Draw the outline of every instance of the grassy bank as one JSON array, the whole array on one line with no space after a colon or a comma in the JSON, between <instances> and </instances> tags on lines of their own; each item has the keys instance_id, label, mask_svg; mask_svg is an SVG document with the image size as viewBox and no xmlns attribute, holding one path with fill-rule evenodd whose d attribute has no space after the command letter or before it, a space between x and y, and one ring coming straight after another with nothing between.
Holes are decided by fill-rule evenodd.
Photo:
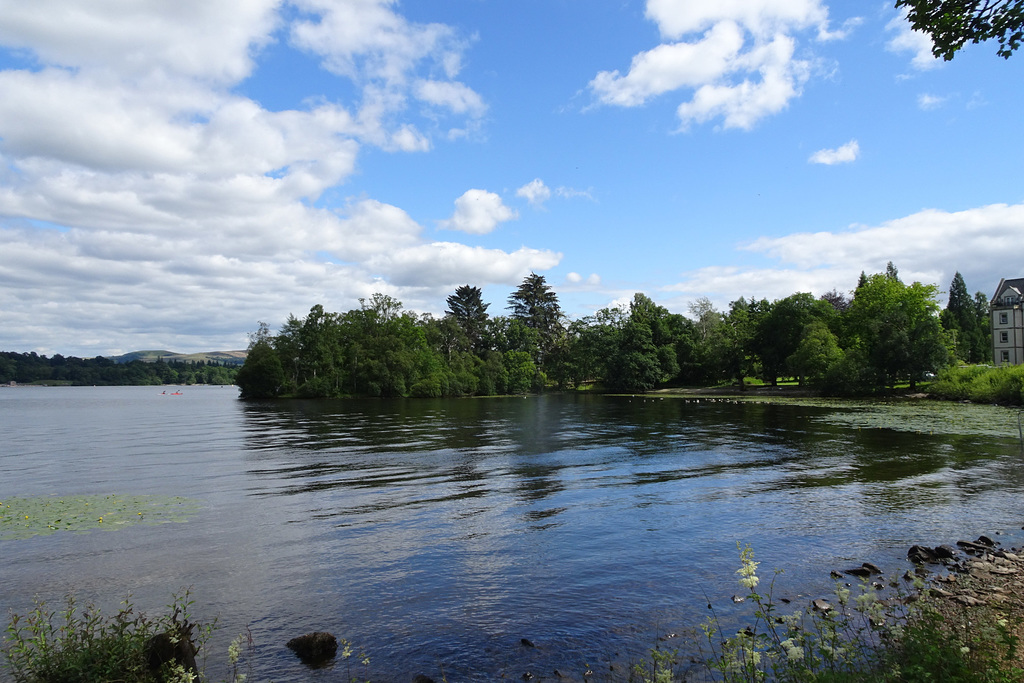
<instances>
[{"instance_id":1,"label":"grassy bank","mask_svg":"<svg viewBox=\"0 0 1024 683\"><path fill-rule=\"evenodd\" d=\"M994 367L980 366L951 367L943 368L928 389L928 393L933 397L952 400L966 400L974 402L1016 405L1024 404L1024 365Z\"/></svg>"}]
</instances>

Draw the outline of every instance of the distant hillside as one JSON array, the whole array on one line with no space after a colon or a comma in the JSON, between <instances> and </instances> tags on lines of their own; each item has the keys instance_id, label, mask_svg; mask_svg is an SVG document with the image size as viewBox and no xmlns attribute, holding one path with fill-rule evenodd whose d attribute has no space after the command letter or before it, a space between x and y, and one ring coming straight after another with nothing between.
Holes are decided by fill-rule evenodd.
<instances>
[{"instance_id":1,"label":"distant hillside","mask_svg":"<svg viewBox=\"0 0 1024 683\"><path fill-rule=\"evenodd\" d=\"M118 356L108 357L115 362L121 364L136 360L147 362L156 362L159 358L166 362L174 361L181 362L197 362L201 361L208 362L214 361L218 363L229 365L240 365L244 363L247 352L243 350L235 351L218 351L187 354L182 354L164 350L143 350L128 353Z\"/></svg>"}]
</instances>

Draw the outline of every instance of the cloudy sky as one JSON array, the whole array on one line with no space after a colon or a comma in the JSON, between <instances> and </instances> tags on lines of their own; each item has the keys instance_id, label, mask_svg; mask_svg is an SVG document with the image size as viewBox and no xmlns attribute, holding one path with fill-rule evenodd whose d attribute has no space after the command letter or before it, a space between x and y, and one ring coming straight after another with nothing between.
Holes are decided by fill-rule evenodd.
<instances>
[{"instance_id":1,"label":"cloudy sky","mask_svg":"<svg viewBox=\"0 0 1024 683\"><path fill-rule=\"evenodd\" d=\"M955 271L962 271L970 290L992 293L1001 277L1020 277L1024 198L1021 176L1024 54L1004 61L991 44L967 47L952 63L932 59L927 38L912 32L889 2L802 0L405 0L0 0L0 350L86 356L159 348L182 352L243 348L260 319L278 329L290 312L302 318L313 304L343 312L377 291L392 295L416 312L443 313L446 296L463 283L482 287L492 315L503 313L508 295L531 270L547 277L569 315L577 318L642 291L676 313L704 295L723 308L740 296L777 299L797 291L851 290L860 271L879 272L893 260L904 278L947 286Z\"/></svg>"}]
</instances>

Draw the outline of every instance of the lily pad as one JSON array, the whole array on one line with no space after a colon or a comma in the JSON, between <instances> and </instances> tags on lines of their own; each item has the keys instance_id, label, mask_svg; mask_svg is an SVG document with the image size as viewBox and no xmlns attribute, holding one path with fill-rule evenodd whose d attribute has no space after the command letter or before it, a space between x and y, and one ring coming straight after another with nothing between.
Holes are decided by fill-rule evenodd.
<instances>
[{"instance_id":1,"label":"lily pad","mask_svg":"<svg viewBox=\"0 0 1024 683\"><path fill-rule=\"evenodd\" d=\"M767 402L814 407L828 408L833 411L815 418L826 423L860 429L888 429L896 431L932 434L1010 438L1019 438L1018 415L1020 409L982 404L973 404L927 400L868 401L864 400L824 399L774 399Z\"/></svg>"},{"instance_id":2,"label":"lily pad","mask_svg":"<svg viewBox=\"0 0 1024 683\"><path fill-rule=\"evenodd\" d=\"M38 496L34 497L9 497L0 499L0 540L16 540L63 531L83 532L95 529L120 529L139 524L149 525L185 521L200 508L199 501L179 496L151 495L128 495L110 494L104 495Z\"/></svg>"}]
</instances>

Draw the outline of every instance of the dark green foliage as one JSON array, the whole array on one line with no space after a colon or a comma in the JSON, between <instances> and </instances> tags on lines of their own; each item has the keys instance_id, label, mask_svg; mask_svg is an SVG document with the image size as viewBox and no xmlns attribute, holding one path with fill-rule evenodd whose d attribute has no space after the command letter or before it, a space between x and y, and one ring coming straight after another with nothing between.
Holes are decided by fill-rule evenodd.
<instances>
[{"instance_id":1,"label":"dark green foliage","mask_svg":"<svg viewBox=\"0 0 1024 683\"><path fill-rule=\"evenodd\" d=\"M989 326L987 297L979 291L972 299L961 275L958 271L951 282L947 307L942 313L940 318L942 326L950 335L952 350L958 360L967 363L981 363L991 359L991 342Z\"/></svg>"},{"instance_id":2,"label":"dark green foliage","mask_svg":"<svg viewBox=\"0 0 1024 683\"><path fill-rule=\"evenodd\" d=\"M544 380L537 369L529 353L522 351L506 351L503 358L504 363L506 387L502 393L513 394L524 394L541 389L543 386Z\"/></svg>"},{"instance_id":3,"label":"dark green foliage","mask_svg":"<svg viewBox=\"0 0 1024 683\"><path fill-rule=\"evenodd\" d=\"M282 392L285 380L285 374L280 359L267 340L258 340L249 350L246 361L236 377L236 383L240 388L240 394L242 398L271 398L279 396Z\"/></svg>"},{"instance_id":4,"label":"dark green foliage","mask_svg":"<svg viewBox=\"0 0 1024 683\"><path fill-rule=\"evenodd\" d=\"M816 299L809 293L798 293L769 304L762 302L760 306L761 314L757 319L752 341L754 353L761 359L762 377L765 381L775 385L778 377L787 373L789 369L788 360L796 352L807 327L817 321L826 322L835 315L835 309L827 301Z\"/></svg>"},{"instance_id":5,"label":"dark green foliage","mask_svg":"<svg viewBox=\"0 0 1024 683\"><path fill-rule=\"evenodd\" d=\"M454 294L445 299L448 306L446 317L450 316L457 324L465 336L466 344L464 350L481 351L488 318L487 309L490 305L483 303L481 289L467 284L457 288Z\"/></svg>"},{"instance_id":6,"label":"dark green foliage","mask_svg":"<svg viewBox=\"0 0 1024 683\"><path fill-rule=\"evenodd\" d=\"M881 388L876 382L876 378L871 366L863 350L859 348L852 348L844 352L842 357L828 368L819 386L826 395L839 396L853 396L869 394Z\"/></svg>"},{"instance_id":7,"label":"dark green foliage","mask_svg":"<svg viewBox=\"0 0 1024 683\"><path fill-rule=\"evenodd\" d=\"M679 365L675 348L676 332L682 326L673 324L675 317L644 294L636 293L631 303L629 316L612 333L608 346L607 381L610 388L622 391L648 391L675 378L679 373Z\"/></svg>"},{"instance_id":8,"label":"dark green foliage","mask_svg":"<svg viewBox=\"0 0 1024 683\"><path fill-rule=\"evenodd\" d=\"M759 376L769 383L794 376L829 394L867 394L905 381L913 384L946 363L948 338L939 322L934 285L904 284L891 262L884 273L862 276L851 301L835 291L819 299L803 292L775 301L741 298L731 303L727 313L718 312L707 298L690 304L691 319L670 312L642 293L635 294L627 309L608 308L564 326L556 297L542 277L532 273L510 297L512 316L488 317L478 289L465 284L447 299L449 309L442 319L405 312L400 301L379 293L347 313L329 313L317 304L303 320L290 317L276 337L261 328L238 382L245 397L287 395L314 397L362 396L417 397L512 394L542 391L550 380L561 389L600 388L616 391L641 392L667 386L716 384L729 381L745 387L747 378ZM963 295L968 317L988 305L981 294L973 301Z\"/></svg>"},{"instance_id":9,"label":"dark green foliage","mask_svg":"<svg viewBox=\"0 0 1024 683\"><path fill-rule=\"evenodd\" d=\"M858 288L844 321L847 335L846 348L857 348L863 352L867 371L872 377L872 384L878 387L890 387L901 381L909 381L912 390L925 373L937 370L947 362L947 350L938 319L938 306L935 301L936 289L933 285L912 284L907 286L899 280L894 267L890 264L889 273L869 276Z\"/></svg>"},{"instance_id":10,"label":"dark green foliage","mask_svg":"<svg viewBox=\"0 0 1024 683\"><path fill-rule=\"evenodd\" d=\"M765 300L750 302L742 297L730 303L730 310L716 329L711 339L711 358L715 359L719 368L719 377L735 381L741 389L745 389L744 377L758 374L758 360L754 348L754 339L758 320L764 311Z\"/></svg>"},{"instance_id":11,"label":"dark green foliage","mask_svg":"<svg viewBox=\"0 0 1024 683\"><path fill-rule=\"evenodd\" d=\"M914 29L929 34L932 39L934 56L949 61L967 43L978 43L994 39L999 41L998 55L1008 59L1018 48L1024 36L1024 0L896 0L895 7L907 9L907 17Z\"/></svg>"},{"instance_id":12,"label":"dark green foliage","mask_svg":"<svg viewBox=\"0 0 1024 683\"><path fill-rule=\"evenodd\" d=\"M125 363L116 363L109 358L99 357L85 359L57 354L50 357L33 353L0 352L0 385L14 381L20 384L41 383L65 384L80 386L191 384L233 384L239 366L225 365L211 361L168 361L146 362L136 359Z\"/></svg>"},{"instance_id":13,"label":"dark green foliage","mask_svg":"<svg viewBox=\"0 0 1024 683\"><path fill-rule=\"evenodd\" d=\"M40 601L25 615L12 614L6 629L4 651L14 683L158 683L173 675L170 663L152 669L150 640L165 634L195 655L195 646L204 644L213 627L189 623L188 608L191 604L187 591L182 598L176 597L168 614L152 621L136 611L128 600L114 616L106 617L93 604L80 609L73 596L67 596L63 610L57 611ZM180 680L183 669L179 669L176 676Z\"/></svg>"},{"instance_id":14,"label":"dark green foliage","mask_svg":"<svg viewBox=\"0 0 1024 683\"><path fill-rule=\"evenodd\" d=\"M845 357L837 338L823 321L815 320L805 327L796 349L787 359L787 364L791 371L801 378L801 383L805 380L812 386L823 386L828 375Z\"/></svg>"},{"instance_id":15,"label":"dark green foliage","mask_svg":"<svg viewBox=\"0 0 1024 683\"><path fill-rule=\"evenodd\" d=\"M562 314L557 296L547 284L543 276L532 273L525 278L516 291L509 296L508 303L514 319L538 333L537 347L532 351L537 364L543 364L544 357L554 346L556 340L562 331Z\"/></svg>"},{"instance_id":16,"label":"dark green foliage","mask_svg":"<svg viewBox=\"0 0 1024 683\"><path fill-rule=\"evenodd\" d=\"M332 313L315 304L304 318L289 317L276 336L262 322L251 338L249 356L235 379L244 398L287 396L329 398L346 396L419 397L513 394L541 391L551 382L561 389L600 388L616 391L640 392L668 386L734 383L743 388L751 376L775 385L779 378L795 377L831 395L869 394L907 381L912 385L945 365L951 354L965 361L985 361L990 353L987 298L980 291L972 300L959 274L952 281L949 304L940 319L935 286L903 283L894 264L889 263L885 272L869 276L862 272L851 300L834 290L818 299L800 292L778 300L740 298L730 304L728 312L717 311L709 298L690 303L690 318L670 312L642 293L635 294L627 309L615 307L564 324L557 297L541 275L530 274L509 298L512 316L488 317L480 289L466 284L446 299L449 307L443 319L404 311L401 302L379 292L346 313ZM209 381L234 371L220 366L165 363L115 365L110 359L95 359L86 384ZM0 353L0 382L73 376L83 364L81 359ZM119 378L141 366L147 371L139 381L100 381L107 372ZM989 394L1003 396L1013 387L992 389Z\"/></svg>"},{"instance_id":17,"label":"dark green foliage","mask_svg":"<svg viewBox=\"0 0 1024 683\"><path fill-rule=\"evenodd\" d=\"M945 367L938 373L936 381L929 387L929 393L936 397L957 400L968 400L976 402L1020 405L1024 403L1024 365L993 368L987 366Z\"/></svg>"}]
</instances>

